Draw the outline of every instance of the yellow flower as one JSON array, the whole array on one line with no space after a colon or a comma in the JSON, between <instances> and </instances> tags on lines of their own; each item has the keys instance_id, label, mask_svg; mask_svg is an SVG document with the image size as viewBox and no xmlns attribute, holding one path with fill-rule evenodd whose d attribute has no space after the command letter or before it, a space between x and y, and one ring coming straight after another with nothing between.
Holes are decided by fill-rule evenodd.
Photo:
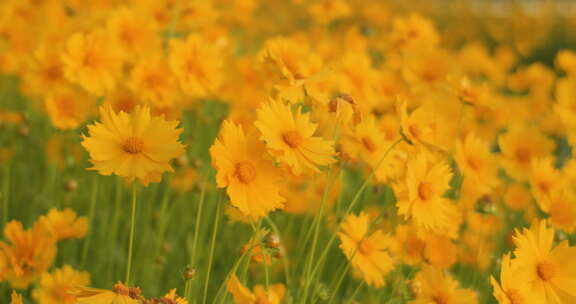
<instances>
[{"instance_id":1,"label":"yellow flower","mask_svg":"<svg viewBox=\"0 0 576 304\"><path fill-rule=\"evenodd\" d=\"M235 124L229 121L223 121L219 136L210 149L213 165L217 171L216 181L218 187L226 187L232 205L236 207L247 216L257 218L265 215L269 212L282 207L285 199L279 195L279 182L280 175L278 171L269 160L264 159L264 148L252 137L246 136L241 126Z\"/></svg>"},{"instance_id":2,"label":"yellow flower","mask_svg":"<svg viewBox=\"0 0 576 304\"><path fill-rule=\"evenodd\" d=\"M78 84L92 94L99 95L109 92L114 88L121 72L122 62L121 55L118 49L110 46L108 37L105 31L101 30L96 30L88 34L76 33L68 40L66 51L62 56L62 60L64 64L66 78L74 83Z\"/></svg>"},{"instance_id":3,"label":"yellow flower","mask_svg":"<svg viewBox=\"0 0 576 304\"><path fill-rule=\"evenodd\" d=\"M263 48L257 56L259 62L272 78L280 81L284 84L295 86L301 85L309 77L320 71L322 64L322 58L311 51L306 41L301 41L295 38L277 37L266 41Z\"/></svg>"},{"instance_id":4,"label":"yellow flower","mask_svg":"<svg viewBox=\"0 0 576 304\"><path fill-rule=\"evenodd\" d=\"M5 280L9 281L12 286L16 288L25 288L35 280L37 276L48 270L52 263L56 254L55 238L45 220L41 219L34 224L33 229L25 230L20 222L16 221L12 221L7 224L4 229L4 236L11 244L0 241L0 267L3 266L0 272ZM1 260L4 260L4 266Z\"/></svg>"},{"instance_id":5,"label":"yellow flower","mask_svg":"<svg viewBox=\"0 0 576 304\"><path fill-rule=\"evenodd\" d=\"M45 100L45 107L52 124L59 129L74 129L84 122L90 110L93 103L93 99L78 90L70 88L64 88L52 92L48 94Z\"/></svg>"},{"instance_id":6,"label":"yellow flower","mask_svg":"<svg viewBox=\"0 0 576 304\"><path fill-rule=\"evenodd\" d=\"M441 234L447 234L454 238L460 221L456 206L443 196L449 190L452 173L450 167L444 160L438 159L433 159L427 154L420 152L408 160L406 167L406 176L403 182L396 186L398 199L397 203L398 213L408 219L413 219L418 226L427 230Z\"/></svg>"},{"instance_id":7,"label":"yellow flower","mask_svg":"<svg viewBox=\"0 0 576 304\"><path fill-rule=\"evenodd\" d=\"M500 284L492 277L489 279L494 290L493 293L499 304L532 304L543 303L542 298L533 293L527 281L521 279L524 273L512 264L509 254L505 254L502 259L500 277Z\"/></svg>"},{"instance_id":8,"label":"yellow flower","mask_svg":"<svg viewBox=\"0 0 576 304\"><path fill-rule=\"evenodd\" d=\"M143 101L153 103L151 104L162 106L170 106L174 103L177 93L177 85L173 76L171 73L167 63L160 55L150 55L140 61L132 70L129 86Z\"/></svg>"},{"instance_id":9,"label":"yellow flower","mask_svg":"<svg viewBox=\"0 0 576 304\"><path fill-rule=\"evenodd\" d=\"M30 64L30 70L26 72L23 78L25 90L35 95L42 96L53 91L61 88L67 85L64 75L64 67L60 56L61 52L61 47L54 48L54 46L44 46L36 50Z\"/></svg>"},{"instance_id":10,"label":"yellow flower","mask_svg":"<svg viewBox=\"0 0 576 304\"><path fill-rule=\"evenodd\" d=\"M132 180L137 178L146 185L151 181L159 180L162 173L166 171L173 172L169 162L173 159L178 157L184 153L184 146L177 140L183 129L177 129L178 121L167 121L162 117L152 117L148 106L138 107L130 114L123 112L115 113L110 106L101 106L100 111L102 121L88 126L89 136L83 136L82 146L89 152L91 161L94 166L90 170L96 170L103 175L115 174Z\"/></svg>"},{"instance_id":11,"label":"yellow flower","mask_svg":"<svg viewBox=\"0 0 576 304\"><path fill-rule=\"evenodd\" d=\"M422 270L417 274L412 285L415 295L415 299L407 303L410 304L427 304L431 303L452 304L477 304L477 295L473 290L461 288L458 286L458 282L448 275L444 273L441 269L433 266L424 266Z\"/></svg>"},{"instance_id":12,"label":"yellow flower","mask_svg":"<svg viewBox=\"0 0 576 304\"><path fill-rule=\"evenodd\" d=\"M485 141L473 134L469 134L464 140L457 143L456 148L455 159L459 169L466 180L470 180L475 186L481 189L480 193L486 193L493 189L497 184L497 170L498 170L495 157L489 150L489 144Z\"/></svg>"},{"instance_id":13,"label":"yellow flower","mask_svg":"<svg viewBox=\"0 0 576 304\"><path fill-rule=\"evenodd\" d=\"M112 290L99 289L84 287L81 286L76 288L73 293L76 297L78 304L139 304L142 298L140 288L130 288L119 282L120 283L115 284Z\"/></svg>"},{"instance_id":14,"label":"yellow flower","mask_svg":"<svg viewBox=\"0 0 576 304\"><path fill-rule=\"evenodd\" d=\"M545 299L544 303L556 304L576 302L576 260L572 257L576 256L576 247L569 246L567 241L562 242L557 246L553 246L554 238L554 230L547 227L546 221L542 221L533 223L530 229L517 230L514 237L514 241L516 248L514 252L515 258L512 262L513 266L523 271L523 275L518 277L517 280L522 280L529 284L528 288L533 292L536 297Z\"/></svg>"},{"instance_id":15,"label":"yellow flower","mask_svg":"<svg viewBox=\"0 0 576 304\"><path fill-rule=\"evenodd\" d=\"M47 222L56 236L58 240L68 239L73 238L82 238L86 235L88 228L88 219L85 217L77 217L76 213L71 209L67 208L59 212L56 208L52 208L48 213L46 217Z\"/></svg>"},{"instance_id":16,"label":"yellow flower","mask_svg":"<svg viewBox=\"0 0 576 304\"><path fill-rule=\"evenodd\" d=\"M564 188L565 180L561 174L561 172L554 168L553 159L550 157L543 157L543 158L532 159L530 174L530 189L540 208L545 212L549 211L550 200L551 196L556 192Z\"/></svg>"},{"instance_id":17,"label":"yellow flower","mask_svg":"<svg viewBox=\"0 0 576 304\"><path fill-rule=\"evenodd\" d=\"M549 155L553 152L554 146L553 141L545 136L541 131L534 127L524 126L513 126L507 132L498 138L498 142L502 156L502 162L507 174L516 179L523 181L527 179L533 159L537 157L544 157Z\"/></svg>"},{"instance_id":18,"label":"yellow flower","mask_svg":"<svg viewBox=\"0 0 576 304\"><path fill-rule=\"evenodd\" d=\"M546 212L550 217L550 224L554 227L570 233L573 232L576 227L576 195L571 190L565 189L567 190L560 190L553 193L549 199L548 204L548 209Z\"/></svg>"},{"instance_id":19,"label":"yellow flower","mask_svg":"<svg viewBox=\"0 0 576 304\"><path fill-rule=\"evenodd\" d=\"M222 55L218 49L212 46L211 42L196 34L188 35L186 41L170 40L170 51L169 62L171 70L177 79L183 92L193 97L202 97L212 93L219 87L222 81L222 68L223 62Z\"/></svg>"},{"instance_id":20,"label":"yellow flower","mask_svg":"<svg viewBox=\"0 0 576 304\"><path fill-rule=\"evenodd\" d=\"M347 216L342 224L341 230L338 234L341 241L340 247L351 262L354 269L360 272L364 280L370 285L377 287L383 286L384 282L384 277L393 267L393 261L388 251L392 243L392 239L388 236L384 235L380 229L370 234L369 217L364 212L357 216L351 214Z\"/></svg>"},{"instance_id":21,"label":"yellow flower","mask_svg":"<svg viewBox=\"0 0 576 304\"><path fill-rule=\"evenodd\" d=\"M285 287L281 284L270 285L267 292L264 287L260 285L256 285L254 288L254 293L240 282L234 273L228 280L227 285L227 289L233 296L235 304L257 304L261 303L270 304L280 304L283 300L285 292Z\"/></svg>"},{"instance_id":22,"label":"yellow flower","mask_svg":"<svg viewBox=\"0 0 576 304\"><path fill-rule=\"evenodd\" d=\"M324 139L314 135L318 125L310 121L310 114L301 112L300 108L296 108L296 113L293 113L289 105L277 100L272 100L262 105L257 111L258 118L255 124L260 131L262 135L261 139L265 141L268 149L274 154L279 161L290 166L295 175L300 175L304 169L310 169L316 172L320 170L316 167L330 164L335 161L333 157L334 153L333 142Z\"/></svg>"},{"instance_id":23,"label":"yellow flower","mask_svg":"<svg viewBox=\"0 0 576 304\"><path fill-rule=\"evenodd\" d=\"M555 63L558 68L564 71L568 74L572 76L576 76L576 54L574 51L568 50L562 50L557 53Z\"/></svg>"},{"instance_id":24,"label":"yellow flower","mask_svg":"<svg viewBox=\"0 0 576 304\"><path fill-rule=\"evenodd\" d=\"M138 12L129 7L120 7L113 12L110 16L107 23L107 30L111 37L111 43L110 48L116 48L122 51L125 59L130 62L140 59L150 51L160 49L161 45L160 33L157 24L154 19L147 16L142 12Z\"/></svg>"},{"instance_id":25,"label":"yellow flower","mask_svg":"<svg viewBox=\"0 0 576 304\"><path fill-rule=\"evenodd\" d=\"M11 298L11 304L23 304L22 295L19 294L14 291L12 291Z\"/></svg>"},{"instance_id":26,"label":"yellow flower","mask_svg":"<svg viewBox=\"0 0 576 304\"><path fill-rule=\"evenodd\" d=\"M351 10L349 4L344 0L323 0L309 6L309 10L311 14L319 24L327 24L336 19L344 18L350 15Z\"/></svg>"},{"instance_id":27,"label":"yellow flower","mask_svg":"<svg viewBox=\"0 0 576 304\"><path fill-rule=\"evenodd\" d=\"M52 274L46 273L42 273L40 280L40 288L33 291L33 296L40 304L76 304L76 296L72 293L78 286L85 286L90 283L89 274L86 272L81 272L75 271L72 267L65 265L64 267L53 271Z\"/></svg>"}]
</instances>

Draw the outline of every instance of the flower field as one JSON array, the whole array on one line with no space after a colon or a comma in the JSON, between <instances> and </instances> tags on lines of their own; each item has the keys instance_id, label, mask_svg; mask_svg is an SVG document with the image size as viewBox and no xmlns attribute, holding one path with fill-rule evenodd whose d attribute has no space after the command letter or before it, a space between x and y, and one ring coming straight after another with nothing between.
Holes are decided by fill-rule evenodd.
<instances>
[{"instance_id":1,"label":"flower field","mask_svg":"<svg viewBox=\"0 0 576 304\"><path fill-rule=\"evenodd\" d=\"M195 304L218 303L254 304L327 303L440 304L576 304L576 160L571 153L576 141L576 37L571 30L576 24L576 6L569 1L239 0L1 0L0 11L0 304Z\"/></svg>"}]
</instances>

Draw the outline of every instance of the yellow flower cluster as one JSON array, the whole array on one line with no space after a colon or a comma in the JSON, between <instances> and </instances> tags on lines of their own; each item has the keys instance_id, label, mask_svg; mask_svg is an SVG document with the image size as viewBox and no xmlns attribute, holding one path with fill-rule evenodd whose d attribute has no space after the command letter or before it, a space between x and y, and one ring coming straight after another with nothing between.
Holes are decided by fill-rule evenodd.
<instances>
[{"instance_id":1,"label":"yellow flower cluster","mask_svg":"<svg viewBox=\"0 0 576 304\"><path fill-rule=\"evenodd\" d=\"M573 243L576 226L576 114L576 52L561 45L546 60L537 57L539 48L547 43L549 20L520 5L504 4L498 9L472 1L455 1L459 18L429 8L419 0L410 11L396 1L324 0L267 1L263 0L124 1L120 0L6 0L0 4L0 73L17 77L25 114L0 109L0 126L42 124L42 114L58 132L45 143L48 162L60 169L79 166L86 155L97 174L123 177L134 186L126 281L117 283L111 290L90 288L90 275L66 264L52 270L59 241L85 237L89 221L69 209L52 209L26 230L18 220L5 223L4 240L0 242L0 280L19 290L34 286L30 296L42 304L186 304L191 299L178 296L175 289L160 298L148 298L130 284L136 212L136 181L146 186L154 182L164 197L160 217L170 212L173 188L182 202L198 191L201 202L194 224L180 223L182 230L194 226L192 262L196 256L204 197L214 194L218 205L206 207L215 216L203 301L215 290L214 299L224 301L226 288L236 303L306 303L355 296L365 288L371 290L361 297L366 303L391 302L418 304L478 303L489 298L489 284L499 304L576 304L576 250ZM213 253L220 222L221 203L230 222L247 223L255 234L243 244L238 263L218 279L220 289L207 287L213 267ZM361 283L354 293L339 290L349 271ZM480 288L466 281L461 269L471 269L484 281ZM0 143L0 165L12 160L14 151ZM328 272L333 290L323 295L318 280ZM268 275L283 271L286 281L271 286ZM173 165L179 169L167 183L160 183L165 172L174 172ZM489 22L480 21L500 13L507 15ZM13 292L11 303L22 303L22 297ZM161 221L159 245L167 225ZM226 113L218 113L212 105L224 106ZM265 277L265 284L257 284L251 279ZM386 288L387 300L376 294ZM201 128L215 121L214 130ZM290 275L297 275L297 283L289 282ZM331 263L344 263L340 270Z\"/></svg>"}]
</instances>

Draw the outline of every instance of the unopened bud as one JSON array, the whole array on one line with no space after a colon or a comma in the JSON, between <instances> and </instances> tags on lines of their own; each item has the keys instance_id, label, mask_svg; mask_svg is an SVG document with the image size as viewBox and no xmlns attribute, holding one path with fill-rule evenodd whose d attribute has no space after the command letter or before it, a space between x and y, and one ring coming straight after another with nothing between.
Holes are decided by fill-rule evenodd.
<instances>
[{"instance_id":1,"label":"unopened bud","mask_svg":"<svg viewBox=\"0 0 576 304\"><path fill-rule=\"evenodd\" d=\"M183 167L187 165L188 163L188 159L186 155L183 155L175 159L174 163L176 167Z\"/></svg>"},{"instance_id":2,"label":"unopened bud","mask_svg":"<svg viewBox=\"0 0 576 304\"><path fill-rule=\"evenodd\" d=\"M28 126L25 125L21 126L18 130L18 134L23 137L27 137L30 133L30 130Z\"/></svg>"},{"instance_id":3,"label":"unopened bud","mask_svg":"<svg viewBox=\"0 0 576 304\"><path fill-rule=\"evenodd\" d=\"M67 181L65 185L65 190L68 192L72 192L76 191L78 187L78 183L77 180L73 179L71 179Z\"/></svg>"},{"instance_id":4,"label":"unopened bud","mask_svg":"<svg viewBox=\"0 0 576 304\"><path fill-rule=\"evenodd\" d=\"M280 240L279 236L275 233L273 232L269 232L271 233L268 233L265 240L266 246L266 247L274 249L276 249L280 247Z\"/></svg>"},{"instance_id":5,"label":"unopened bud","mask_svg":"<svg viewBox=\"0 0 576 304\"><path fill-rule=\"evenodd\" d=\"M196 271L194 268L187 266L184 270L182 274L183 279L186 280L191 280L195 279L196 275Z\"/></svg>"}]
</instances>

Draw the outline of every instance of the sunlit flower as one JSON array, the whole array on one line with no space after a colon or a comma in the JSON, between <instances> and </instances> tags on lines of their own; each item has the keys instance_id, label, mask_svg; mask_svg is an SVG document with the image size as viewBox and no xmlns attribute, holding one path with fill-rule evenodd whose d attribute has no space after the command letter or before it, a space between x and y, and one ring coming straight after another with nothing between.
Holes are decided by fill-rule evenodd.
<instances>
[{"instance_id":1,"label":"sunlit flower","mask_svg":"<svg viewBox=\"0 0 576 304\"><path fill-rule=\"evenodd\" d=\"M217 171L216 181L218 187L226 187L232 205L236 207L246 215L255 218L263 216L269 212L282 207L285 200L279 193L279 173L272 163L264 158L264 147L254 138L245 134L242 127L229 121L224 121L221 128L220 134L210 149L213 165Z\"/></svg>"},{"instance_id":2,"label":"sunlit flower","mask_svg":"<svg viewBox=\"0 0 576 304\"><path fill-rule=\"evenodd\" d=\"M60 211L53 207L46 216L47 222L54 233L59 240L65 239L76 238L81 238L85 236L87 232L88 228L88 219L85 217L78 217L75 212L71 209L67 208L61 211Z\"/></svg>"},{"instance_id":3,"label":"sunlit flower","mask_svg":"<svg viewBox=\"0 0 576 304\"><path fill-rule=\"evenodd\" d=\"M120 282L115 284L112 290L100 289L85 287L76 287L73 293L76 297L76 303L81 304L116 304L120 303L125 304L138 304L142 298L140 288L130 288Z\"/></svg>"},{"instance_id":4,"label":"sunlit flower","mask_svg":"<svg viewBox=\"0 0 576 304\"><path fill-rule=\"evenodd\" d=\"M384 282L384 276L393 268L393 261L388 251L392 241L391 238L383 234L381 230L377 230L371 233L369 218L364 212L357 216L353 215L348 215L345 219L342 225L341 230L338 234L341 241L340 247L351 262L353 267L361 273L364 280L370 285L377 287L383 286Z\"/></svg>"},{"instance_id":5,"label":"sunlit flower","mask_svg":"<svg viewBox=\"0 0 576 304\"><path fill-rule=\"evenodd\" d=\"M440 269L432 266L425 266L416 276L412 284L412 288L415 294L415 299L407 303L412 304L426 304L431 303L454 304L477 304L477 295L473 290L469 289L460 288L457 281Z\"/></svg>"},{"instance_id":6,"label":"sunlit flower","mask_svg":"<svg viewBox=\"0 0 576 304\"><path fill-rule=\"evenodd\" d=\"M78 272L68 265L65 265L63 268L57 269L50 273L42 273L40 280L40 285L39 289L34 290L33 295L38 302L42 304L76 304L76 298L73 292L78 286L87 286L90 282L88 272Z\"/></svg>"},{"instance_id":7,"label":"sunlit flower","mask_svg":"<svg viewBox=\"0 0 576 304\"><path fill-rule=\"evenodd\" d=\"M253 292L241 283L234 273L228 280L227 285L227 289L233 296L235 304L255 304L259 303L276 304L281 304L284 298L285 290L284 284L278 284L270 285L267 291L262 285L256 285Z\"/></svg>"},{"instance_id":8,"label":"sunlit flower","mask_svg":"<svg viewBox=\"0 0 576 304\"><path fill-rule=\"evenodd\" d=\"M177 140L182 130L177 128L178 121L167 121L162 117L154 117L150 115L150 110L147 106L141 107L136 107L132 113L128 114L124 112L115 113L110 106L100 107L101 121L88 126L89 136L83 136L82 144L89 153L93 166L90 170L96 170L103 175L115 174L132 180L136 178L146 185L151 181L159 180L159 176L166 171L173 172L169 161L178 157L184 153L184 146Z\"/></svg>"},{"instance_id":9,"label":"sunlit flower","mask_svg":"<svg viewBox=\"0 0 576 304\"><path fill-rule=\"evenodd\" d=\"M276 157L281 162L285 163L290 166L296 175L301 174L305 169L309 169L313 171L319 171L317 167L330 164L334 162L334 151L333 142L324 139L314 135L318 125L310 121L310 113L302 113L300 107L293 112L289 105L277 100L271 100L263 105L257 110L258 118L255 124L262 134L262 138L266 143L267 147Z\"/></svg>"}]
</instances>

